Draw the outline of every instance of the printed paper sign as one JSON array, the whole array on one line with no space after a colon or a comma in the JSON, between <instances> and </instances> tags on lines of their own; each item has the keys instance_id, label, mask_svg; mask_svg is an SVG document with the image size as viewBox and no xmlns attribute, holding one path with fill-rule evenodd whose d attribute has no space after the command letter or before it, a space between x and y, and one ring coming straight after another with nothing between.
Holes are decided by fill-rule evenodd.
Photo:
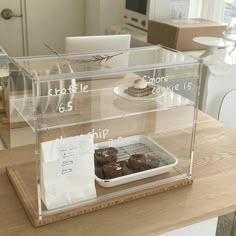
<instances>
[{"instance_id":1,"label":"printed paper sign","mask_svg":"<svg viewBox=\"0 0 236 236\"><path fill-rule=\"evenodd\" d=\"M79 159L79 151L78 149L62 147L61 149L59 146L58 151L58 175L61 176L65 176L72 175L76 170L75 171L76 165L76 160Z\"/></svg>"},{"instance_id":2,"label":"printed paper sign","mask_svg":"<svg viewBox=\"0 0 236 236\"><path fill-rule=\"evenodd\" d=\"M94 148L93 137L90 133L86 135L83 135L45 142L41 143L41 183L42 199L47 209L53 209L96 198L94 160Z\"/></svg>"}]
</instances>

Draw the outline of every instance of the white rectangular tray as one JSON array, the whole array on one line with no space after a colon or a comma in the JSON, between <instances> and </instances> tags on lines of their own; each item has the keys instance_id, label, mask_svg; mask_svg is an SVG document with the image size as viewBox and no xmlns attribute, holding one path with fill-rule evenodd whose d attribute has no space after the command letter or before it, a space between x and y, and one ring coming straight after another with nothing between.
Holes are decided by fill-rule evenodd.
<instances>
[{"instance_id":1,"label":"white rectangular tray","mask_svg":"<svg viewBox=\"0 0 236 236\"><path fill-rule=\"evenodd\" d=\"M118 159L117 162L129 159L130 156L135 153L148 154L152 155L152 156L157 158L160 162L159 167L148 170L143 171L130 174L112 179L102 179L95 176L97 183L103 187L112 187L131 182L150 177L166 173L170 171L173 167L177 165L178 161L175 157L166 150L146 136L141 135L133 136L124 138L120 138L115 140L103 142L95 144L95 149L101 148L114 147L119 151L117 155Z\"/></svg>"}]
</instances>

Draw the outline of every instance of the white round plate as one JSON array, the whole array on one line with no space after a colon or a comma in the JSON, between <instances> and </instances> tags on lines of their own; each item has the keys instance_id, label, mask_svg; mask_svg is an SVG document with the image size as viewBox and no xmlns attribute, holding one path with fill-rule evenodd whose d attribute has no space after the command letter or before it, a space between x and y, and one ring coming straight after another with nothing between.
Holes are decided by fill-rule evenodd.
<instances>
[{"instance_id":1,"label":"white round plate","mask_svg":"<svg viewBox=\"0 0 236 236\"><path fill-rule=\"evenodd\" d=\"M197 37L193 38L193 41L200 44L212 47L218 47L216 48L220 47L224 48L230 46L234 45L233 44L233 43L226 40L222 38L216 37L207 37L203 36L205 37Z\"/></svg>"},{"instance_id":2,"label":"white round plate","mask_svg":"<svg viewBox=\"0 0 236 236\"><path fill-rule=\"evenodd\" d=\"M114 88L113 91L115 94L126 99L140 101L148 101L153 100L160 97L164 95L165 88L161 87L157 85L154 85L149 83L148 85L154 89L154 93L151 94L147 96L140 97L136 97L132 96L125 92L125 90L129 87L133 86L133 84L131 83L127 84L122 84ZM159 88L161 89L158 89Z\"/></svg>"}]
</instances>

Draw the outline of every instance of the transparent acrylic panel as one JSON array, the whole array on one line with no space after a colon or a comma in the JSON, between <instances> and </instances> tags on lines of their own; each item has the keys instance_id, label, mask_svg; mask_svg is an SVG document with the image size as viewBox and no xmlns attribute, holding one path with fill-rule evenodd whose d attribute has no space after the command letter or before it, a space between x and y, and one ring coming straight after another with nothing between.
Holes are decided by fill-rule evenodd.
<instances>
[{"instance_id":1,"label":"transparent acrylic panel","mask_svg":"<svg viewBox=\"0 0 236 236\"><path fill-rule=\"evenodd\" d=\"M29 98L32 99L32 81L27 74L26 74L21 70L19 70L14 64L10 64L10 72L8 80L9 102L10 127L10 146L13 147L22 146L30 144L35 144L34 133L32 129L27 122L26 116L25 118L21 112L24 110L28 113L32 115L33 113L33 106L29 107L27 102ZM21 101L20 106L16 108L15 103L16 99L17 100Z\"/></svg>"},{"instance_id":2,"label":"transparent acrylic panel","mask_svg":"<svg viewBox=\"0 0 236 236\"><path fill-rule=\"evenodd\" d=\"M118 148L121 156L121 160L127 160L132 153L138 152L139 146L136 150L136 140L131 141L132 145L129 143L131 138L137 139L137 137L144 138L144 140L150 140L156 144L156 148L154 151L140 147L142 151L153 155L161 153L166 159L168 154L175 157L178 162L168 173L154 177L151 183L159 180L163 180L173 177L179 178L189 176L191 161L192 135L195 111L198 82L198 77L189 77L189 74L178 77L171 76L172 69L166 69L165 72L156 70L151 70L138 72L128 73L123 77L112 78L112 85L108 78L103 80L96 80L96 77L90 80L76 80L76 84L80 83L86 86L87 90L83 92L78 92L73 95L69 94L44 97L37 106L38 114L37 119L39 143L91 133L94 135L94 142L97 146L97 148L114 147ZM153 90L153 97L143 98L129 97L123 91L134 82L133 81L139 77L146 77L155 73L169 73L160 83L156 81L157 90ZM101 187L97 181L96 188L98 200L108 197L109 195L124 194L133 188L140 187L144 184L142 179L142 184L138 181L133 182L108 188ZM125 156L121 149L128 148L129 152ZM44 99L51 99L49 103L53 106L45 107L47 103ZM42 214L48 214L47 209L43 207ZM196 69L191 66L186 66L185 70ZM161 165L167 165L166 160L163 158ZM104 184L102 178L100 178L100 184ZM111 84L106 87L101 84ZM170 159L170 165L175 163ZM147 180L146 184L151 182Z\"/></svg>"},{"instance_id":3,"label":"transparent acrylic panel","mask_svg":"<svg viewBox=\"0 0 236 236\"><path fill-rule=\"evenodd\" d=\"M18 116L22 118L35 133L36 142L35 148L37 168L39 217L44 216L94 202L98 202L120 196L152 186L156 186L185 178L191 178L191 169L198 99L200 66L199 62L180 53L157 46L153 47L112 52L99 52L94 54L74 55L63 55L59 57L16 59L16 63L27 79L32 81L32 86L26 96L22 95L12 98L12 105ZM111 148L115 148L109 158L119 165L118 171L120 176L112 177L106 170L100 156L101 149ZM92 165L86 165L80 150L91 147L91 143L86 139L83 146L76 147L77 139L87 138L90 134L94 143L92 151ZM148 167L135 167L134 163L128 159L134 154L138 154L150 159L151 163ZM86 181L90 179L90 190L85 191ZM63 155L72 157L66 161ZM80 179L86 179L83 184ZM91 191L91 195L85 195ZM77 152L78 158L74 157ZM83 169L89 170L85 173Z\"/></svg>"},{"instance_id":4,"label":"transparent acrylic panel","mask_svg":"<svg viewBox=\"0 0 236 236\"><path fill-rule=\"evenodd\" d=\"M9 74L9 62L8 57L5 51L0 47L0 109L2 114L1 115L1 123L3 123L5 124L1 126L0 133L0 140L4 147L7 148L9 147L9 143L10 131L9 126L6 124L9 122L8 95L8 90L7 86Z\"/></svg>"},{"instance_id":5,"label":"transparent acrylic panel","mask_svg":"<svg viewBox=\"0 0 236 236\"><path fill-rule=\"evenodd\" d=\"M157 67L157 68L198 63L197 60L175 51L166 49L160 46L152 46L154 47L135 48L127 50L110 51L82 54L71 54L56 56L38 57L18 58L14 59L16 63L34 77L35 73L38 75L36 80L51 80L58 79L58 75L62 75L59 80L64 79L73 78L73 76L84 78L89 78L95 75L97 76L107 74L111 77L111 74L115 74L124 71L124 72L136 70L141 70Z\"/></svg>"}]
</instances>

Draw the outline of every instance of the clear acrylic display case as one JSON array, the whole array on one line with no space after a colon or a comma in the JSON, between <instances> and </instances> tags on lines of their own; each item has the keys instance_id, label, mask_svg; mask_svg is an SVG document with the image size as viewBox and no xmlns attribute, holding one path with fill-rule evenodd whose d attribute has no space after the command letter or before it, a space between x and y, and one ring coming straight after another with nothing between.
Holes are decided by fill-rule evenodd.
<instances>
[{"instance_id":1,"label":"clear acrylic display case","mask_svg":"<svg viewBox=\"0 0 236 236\"><path fill-rule=\"evenodd\" d=\"M3 124L0 130L0 137L3 144L6 149L8 146L10 134L9 136L9 130L8 126L9 120L8 98L8 94L7 85L9 73L9 62L7 53L4 50L0 45L0 112L2 113L1 116L1 123Z\"/></svg>"},{"instance_id":2,"label":"clear acrylic display case","mask_svg":"<svg viewBox=\"0 0 236 236\"><path fill-rule=\"evenodd\" d=\"M23 165L14 165L8 168L8 173L34 225L37 226L149 195L187 185L192 183L192 165L194 153L194 141L196 125L200 80L201 63L197 60L175 51L160 46L149 47L115 51L107 51L83 54L73 54L37 57L14 58L10 60L18 71L12 79L10 96L12 129L15 133L24 126L29 127L31 131L30 140L34 142L34 153L29 154L31 162Z\"/></svg>"}]
</instances>

